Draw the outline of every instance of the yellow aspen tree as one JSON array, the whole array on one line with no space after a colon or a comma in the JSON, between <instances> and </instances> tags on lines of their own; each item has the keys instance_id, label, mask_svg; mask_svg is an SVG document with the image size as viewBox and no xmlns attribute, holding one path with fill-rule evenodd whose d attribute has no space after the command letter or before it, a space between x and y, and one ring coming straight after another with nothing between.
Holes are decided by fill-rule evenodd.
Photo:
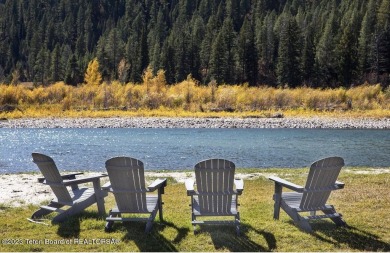
<instances>
[{"instance_id":1,"label":"yellow aspen tree","mask_svg":"<svg viewBox=\"0 0 390 253\"><path fill-rule=\"evenodd\" d=\"M92 85L92 86L101 84L102 78L101 74L99 71L99 63L97 59L98 58L95 58L89 62L85 75L84 80L87 85Z\"/></svg>"},{"instance_id":2,"label":"yellow aspen tree","mask_svg":"<svg viewBox=\"0 0 390 253\"><path fill-rule=\"evenodd\" d=\"M145 70L143 75L142 77L143 81L143 85L146 86L146 93L148 96L150 92L151 80L152 80L154 75L153 76L153 72L151 66L148 66Z\"/></svg>"},{"instance_id":3,"label":"yellow aspen tree","mask_svg":"<svg viewBox=\"0 0 390 253\"><path fill-rule=\"evenodd\" d=\"M165 93L166 91L166 82L165 71L160 69L157 73L157 74L153 79L154 84L155 92L159 94L161 93Z\"/></svg>"}]
</instances>

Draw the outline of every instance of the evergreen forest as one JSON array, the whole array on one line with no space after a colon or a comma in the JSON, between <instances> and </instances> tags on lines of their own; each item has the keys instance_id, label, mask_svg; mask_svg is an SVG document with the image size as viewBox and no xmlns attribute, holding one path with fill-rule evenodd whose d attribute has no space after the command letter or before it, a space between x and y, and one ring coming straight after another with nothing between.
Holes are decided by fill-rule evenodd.
<instances>
[{"instance_id":1,"label":"evergreen forest","mask_svg":"<svg viewBox=\"0 0 390 253\"><path fill-rule=\"evenodd\" d=\"M251 86L263 85L293 88L303 86L316 88L345 87L366 83L381 83L382 87L388 87L390 78L390 0L156 0L0 0L0 83L32 82L45 85L60 81L73 85L83 83L88 63L97 58L103 81L141 82L145 70L149 67L155 74L160 70L164 70L167 83L177 83L187 79L189 75L201 83L236 84L247 83Z\"/></svg>"}]
</instances>

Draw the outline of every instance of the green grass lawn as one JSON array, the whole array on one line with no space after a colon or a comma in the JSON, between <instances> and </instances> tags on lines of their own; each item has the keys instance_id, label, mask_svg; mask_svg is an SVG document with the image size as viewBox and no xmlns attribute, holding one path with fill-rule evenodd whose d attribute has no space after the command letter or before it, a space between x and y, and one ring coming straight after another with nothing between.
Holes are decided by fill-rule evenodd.
<instances>
[{"instance_id":1,"label":"green grass lawn","mask_svg":"<svg viewBox=\"0 0 390 253\"><path fill-rule=\"evenodd\" d=\"M4 204L0 204L0 233L2 241L0 251L163 251L323 251L390 251L390 174L361 174L357 172L371 169L348 169L342 170L339 180L345 182L345 189L333 193L329 201L343 216L349 227L336 227L330 220L312 221L314 233L310 234L300 231L282 210L279 221L273 220L273 182L263 177L245 181L244 193L241 197L239 210L241 215L242 227L241 236L236 236L234 227L214 226L203 226L198 228L198 232L195 236L191 225L190 198L186 196L185 186L170 179L164 197L164 222L156 221L150 234L144 234L145 222L115 223L113 233L104 233L105 217L98 217L96 205L91 207L81 214L71 218L62 224L46 225L28 222L27 218L36 210L38 206L31 206L20 208L11 208ZM253 169L249 171L275 174L299 184L303 184L307 175L307 169L267 169L257 170ZM114 204L113 196L106 197L106 208L107 212ZM60 246L54 243L65 243Z\"/></svg>"}]
</instances>

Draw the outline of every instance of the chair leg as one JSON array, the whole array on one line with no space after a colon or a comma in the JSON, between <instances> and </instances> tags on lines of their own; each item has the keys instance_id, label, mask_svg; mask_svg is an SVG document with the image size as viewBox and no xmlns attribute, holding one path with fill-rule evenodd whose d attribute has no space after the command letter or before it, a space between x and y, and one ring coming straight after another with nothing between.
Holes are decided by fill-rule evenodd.
<instances>
[{"instance_id":1,"label":"chair leg","mask_svg":"<svg viewBox=\"0 0 390 253\"><path fill-rule=\"evenodd\" d=\"M145 231L146 235L148 232L149 234L152 228L152 221L148 221L146 225Z\"/></svg>"},{"instance_id":2,"label":"chair leg","mask_svg":"<svg viewBox=\"0 0 390 253\"><path fill-rule=\"evenodd\" d=\"M340 217L329 218L338 226L346 226L347 224L344 220L344 218L343 220L340 213ZM332 209L328 210L323 210L324 214L335 214L336 212L336 211L333 206Z\"/></svg>"},{"instance_id":3,"label":"chair leg","mask_svg":"<svg viewBox=\"0 0 390 253\"><path fill-rule=\"evenodd\" d=\"M299 228L308 233L312 233L313 231L308 221L304 219L302 219L296 224L300 227Z\"/></svg>"},{"instance_id":4,"label":"chair leg","mask_svg":"<svg viewBox=\"0 0 390 253\"><path fill-rule=\"evenodd\" d=\"M236 231L237 236L241 235L240 234L240 218L239 211L235 217Z\"/></svg>"},{"instance_id":5,"label":"chair leg","mask_svg":"<svg viewBox=\"0 0 390 253\"><path fill-rule=\"evenodd\" d=\"M106 223L105 228L105 232L111 232L112 230L112 229L114 222L113 221L109 221L107 222Z\"/></svg>"},{"instance_id":6,"label":"chair leg","mask_svg":"<svg viewBox=\"0 0 390 253\"><path fill-rule=\"evenodd\" d=\"M41 218L41 217L49 214L53 212L53 211L45 209L41 209L43 208L40 209L36 211L32 214L31 219L36 219ZM50 202L47 206L55 208L60 208L64 206L65 205L63 205L56 203Z\"/></svg>"},{"instance_id":7,"label":"chair leg","mask_svg":"<svg viewBox=\"0 0 390 253\"><path fill-rule=\"evenodd\" d=\"M103 216L104 215L106 214L105 210L104 197L108 196L107 195L107 193L101 190L100 183L100 179L97 179L93 181L93 183L95 194L95 199L97 206L99 214Z\"/></svg>"},{"instance_id":8,"label":"chair leg","mask_svg":"<svg viewBox=\"0 0 390 253\"><path fill-rule=\"evenodd\" d=\"M94 196L73 205L65 211L59 214L55 217L53 218L52 222L56 223L57 222L61 222L68 218L69 217L84 211L87 208L92 205L96 202Z\"/></svg>"},{"instance_id":9,"label":"chair leg","mask_svg":"<svg viewBox=\"0 0 390 253\"><path fill-rule=\"evenodd\" d=\"M97 196L96 202L98 210L99 215L104 216L106 214L105 210L104 199L103 197L99 197Z\"/></svg>"},{"instance_id":10,"label":"chair leg","mask_svg":"<svg viewBox=\"0 0 390 253\"><path fill-rule=\"evenodd\" d=\"M194 223L193 226L193 232L195 236L198 232L199 232L196 225Z\"/></svg>"},{"instance_id":11,"label":"chair leg","mask_svg":"<svg viewBox=\"0 0 390 253\"><path fill-rule=\"evenodd\" d=\"M112 229L114 222L112 221L107 221L105 227L105 232L109 232L113 230ZM108 217L111 218L114 216L115 216L117 215L112 215L112 210L110 210L109 215Z\"/></svg>"},{"instance_id":12,"label":"chair leg","mask_svg":"<svg viewBox=\"0 0 390 253\"><path fill-rule=\"evenodd\" d=\"M153 225L153 222L157 214L157 211L160 209L156 208L151 214L147 222L145 230L145 233L150 233L151 230Z\"/></svg>"},{"instance_id":13,"label":"chair leg","mask_svg":"<svg viewBox=\"0 0 390 253\"><path fill-rule=\"evenodd\" d=\"M295 223L299 228L308 233L311 233L312 231L311 225L309 224L308 220L301 216L296 210L289 209L285 208L287 209L284 209L288 215L292 218Z\"/></svg>"},{"instance_id":14,"label":"chair leg","mask_svg":"<svg viewBox=\"0 0 390 253\"><path fill-rule=\"evenodd\" d=\"M196 229L196 225L194 223L196 220L196 216L192 213L191 217L192 215L192 223L193 227L194 235L197 233Z\"/></svg>"},{"instance_id":15,"label":"chair leg","mask_svg":"<svg viewBox=\"0 0 390 253\"><path fill-rule=\"evenodd\" d=\"M158 204L159 216L160 222L163 222L163 211L162 204L163 206L162 197L163 188L161 189L160 187L158 190Z\"/></svg>"},{"instance_id":16,"label":"chair leg","mask_svg":"<svg viewBox=\"0 0 390 253\"><path fill-rule=\"evenodd\" d=\"M274 219L278 220L279 218L281 205L282 187L281 185L277 184L275 184L275 192L273 196L274 202Z\"/></svg>"}]
</instances>

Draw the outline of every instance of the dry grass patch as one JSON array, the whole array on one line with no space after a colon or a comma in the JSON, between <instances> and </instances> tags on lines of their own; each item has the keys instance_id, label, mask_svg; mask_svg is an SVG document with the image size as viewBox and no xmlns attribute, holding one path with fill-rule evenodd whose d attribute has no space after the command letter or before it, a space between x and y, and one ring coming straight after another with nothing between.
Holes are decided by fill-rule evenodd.
<instances>
[{"instance_id":1,"label":"dry grass patch","mask_svg":"<svg viewBox=\"0 0 390 253\"><path fill-rule=\"evenodd\" d=\"M219 85L212 83L206 86L200 84L190 76L182 82L172 85L168 85L165 80L165 74L160 70L156 76L150 73L145 73L143 83L139 84L131 83L123 84L117 81L108 83L104 82L100 85L82 85L75 87L59 82L46 87L40 86L33 88L22 85L8 85L0 84L0 106L11 105L18 110L0 110L0 117L5 118L38 117L82 117L86 115L93 117L131 116L166 116L170 117L201 116L213 117L238 116L244 117L250 115L257 117L267 117L281 111L286 116L338 115L360 117L390 117L390 89L383 90L380 85L363 85L347 89L343 88L331 89L317 89L305 87L295 88L250 87L246 84L238 85Z\"/></svg>"}]
</instances>

